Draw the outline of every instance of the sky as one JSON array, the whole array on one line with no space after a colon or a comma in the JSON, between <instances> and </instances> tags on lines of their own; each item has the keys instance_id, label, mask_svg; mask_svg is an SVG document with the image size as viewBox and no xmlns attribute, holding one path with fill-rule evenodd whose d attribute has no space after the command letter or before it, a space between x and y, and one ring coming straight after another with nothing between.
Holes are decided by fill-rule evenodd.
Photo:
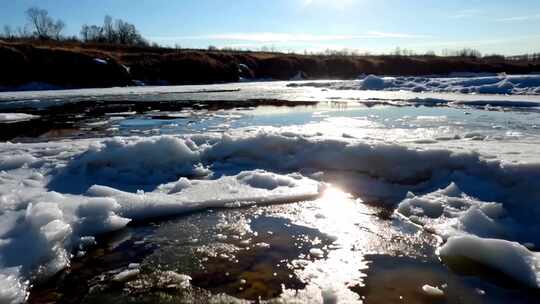
<instances>
[{"instance_id":1,"label":"sky","mask_svg":"<svg viewBox=\"0 0 540 304\"><path fill-rule=\"evenodd\" d=\"M445 49L475 48L486 54L497 53L507 55L540 52L540 0L416 0L204 0L0 0L0 25L23 26L26 22L24 11L33 6L46 9L52 17L62 19L67 25L65 34L78 35L82 24L101 24L106 14L135 24L143 36L149 40L164 45L206 49L208 45L256 50L266 46L283 51L307 52L317 52L329 49L337 50L348 49L360 52L381 53L391 52L397 48L414 50L418 53L430 51L440 52Z\"/></svg>"}]
</instances>

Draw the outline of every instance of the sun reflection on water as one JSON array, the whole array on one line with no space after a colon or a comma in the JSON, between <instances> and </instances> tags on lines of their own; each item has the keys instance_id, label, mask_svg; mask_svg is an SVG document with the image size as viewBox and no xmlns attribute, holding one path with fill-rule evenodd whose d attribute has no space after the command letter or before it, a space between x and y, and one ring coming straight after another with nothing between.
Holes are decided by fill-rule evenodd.
<instances>
[{"instance_id":1,"label":"sun reflection on water","mask_svg":"<svg viewBox=\"0 0 540 304\"><path fill-rule=\"evenodd\" d=\"M363 243L368 244L372 236L360 227L369 227L373 221L372 216L366 209L367 207L347 193L334 186L328 186L318 200L308 208L304 208L299 218L307 225L314 227L330 237L333 243L323 248L323 258L314 260L306 264L305 268L297 271L297 275L308 284L307 290L319 290L323 298L334 298L339 302L347 303L359 301L359 296L349 288L363 285L364 274L363 270L367 269L367 265L363 257L364 253L361 249Z\"/></svg>"}]
</instances>

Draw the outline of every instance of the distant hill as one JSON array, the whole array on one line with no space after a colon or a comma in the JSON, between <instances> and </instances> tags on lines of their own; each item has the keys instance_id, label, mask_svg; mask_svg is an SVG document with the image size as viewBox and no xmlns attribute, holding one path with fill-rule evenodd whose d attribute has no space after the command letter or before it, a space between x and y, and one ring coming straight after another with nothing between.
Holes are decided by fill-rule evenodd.
<instances>
[{"instance_id":1,"label":"distant hill","mask_svg":"<svg viewBox=\"0 0 540 304\"><path fill-rule=\"evenodd\" d=\"M147 85L201 84L239 81L241 79L264 79L287 80L294 78L315 79L353 79L362 74L413 76L426 75L443 75L456 72L489 72L494 73L505 72L509 74L540 72L540 61L510 60L500 57L478 58L425 56L333 56L213 50L196 50L153 47L141 47L101 44L92 44L77 42L39 41L35 40L11 42L0 40L0 65L2 69L0 76L0 90L44 88L70 88L124 86L147 84Z\"/></svg>"}]
</instances>

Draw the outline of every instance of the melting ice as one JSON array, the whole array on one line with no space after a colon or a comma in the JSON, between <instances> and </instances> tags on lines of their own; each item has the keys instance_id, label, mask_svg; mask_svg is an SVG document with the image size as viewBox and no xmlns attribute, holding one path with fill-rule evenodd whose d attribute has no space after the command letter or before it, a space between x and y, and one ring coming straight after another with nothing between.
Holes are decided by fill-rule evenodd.
<instances>
[{"instance_id":1,"label":"melting ice","mask_svg":"<svg viewBox=\"0 0 540 304\"><path fill-rule=\"evenodd\" d=\"M72 254L82 250L99 234L122 229L131 222L214 208L232 208L253 205L315 200L327 187L325 176L339 175L347 189L365 201L375 201L395 209L394 217L439 235L443 240L439 253L442 259L466 258L498 270L530 287L538 288L540 284L540 256L536 252L540 242L540 160L537 155L540 121L533 95L539 93L536 76L515 76L498 75L473 78L379 78L371 76L350 84L365 89L392 90L421 87L426 91L436 92L529 94L526 110L516 111L517 99L507 103L498 95L500 108L470 108L474 103L462 103L456 108L392 107L358 108L359 101L345 103L346 107L305 108L274 112L240 111L237 119L213 131L183 134L85 139L66 139L49 142L19 143L3 142L0 148L0 302L24 302L30 281L47 278L69 266ZM354 96L341 82L334 82L322 88L341 86L336 90L309 89L309 94ZM271 84L258 89L271 97L273 93ZM310 251L313 256L324 257L324 252L315 248ZM34 118L8 114L6 120ZM283 96L288 84L276 84ZM292 94L304 89L290 87ZM250 84L248 89L256 92L256 85ZM388 99L386 105L400 100ZM464 94L463 100L473 98Z\"/></svg>"}]
</instances>

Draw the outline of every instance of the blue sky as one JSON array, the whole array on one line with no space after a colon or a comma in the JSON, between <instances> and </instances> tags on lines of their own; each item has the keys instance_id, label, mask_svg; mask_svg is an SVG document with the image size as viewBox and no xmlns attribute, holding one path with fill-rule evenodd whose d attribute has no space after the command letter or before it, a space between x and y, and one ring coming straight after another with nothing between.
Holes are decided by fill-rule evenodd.
<instances>
[{"instance_id":1,"label":"blue sky","mask_svg":"<svg viewBox=\"0 0 540 304\"><path fill-rule=\"evenodd\" d=\"M347 48L375 53L389 52L398 46L420 52L471 47L487 53L517 54L540 51L540 0L457 0L453 1L433 0L205 0L0 0L0 25L22 26L26 22L24 12L28 7L35 6L47 9L52 16L63 19L67 23L66 33L77 34L82 24L101 24L105 14L134 23L145 37L160 44L173 45L178 44L184 47L201 47L214 46L257 49L263 46L273 46L279 50L310 51Z\"/></svg>"}]
</instances>

